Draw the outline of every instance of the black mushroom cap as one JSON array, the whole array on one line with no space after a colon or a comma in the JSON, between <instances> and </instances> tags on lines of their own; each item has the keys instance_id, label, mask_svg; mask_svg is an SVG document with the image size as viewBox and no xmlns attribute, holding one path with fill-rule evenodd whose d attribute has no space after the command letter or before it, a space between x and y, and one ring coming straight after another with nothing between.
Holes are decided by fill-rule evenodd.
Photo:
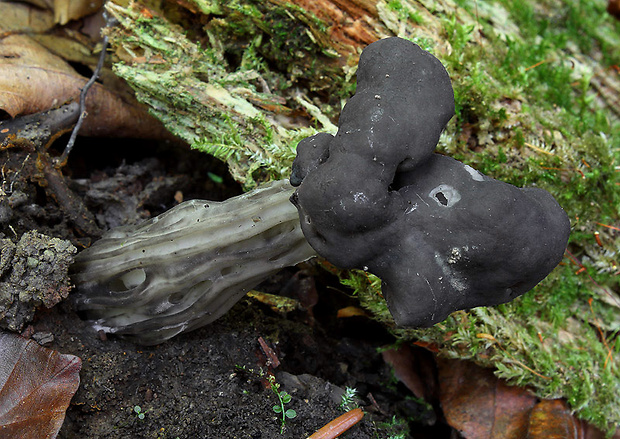
<instances>
[{"instance_id":1,"label":"black mushroom cap","mask_svg":"<svg viewBox=\"0 0 620 439\"><path fill-rule=\"evenodd\" d=\"M318 134L300 142L290 182L298 187L291 199L298 209L305 237L318 254L340 267L367 269L382 279L382 289L396 323L403 326L429 326L442 320L455 310L507 302L533 288L561 261L570 231L570 224L566 214L549 193L537 188L521 189L488 177L454 159L433 153L443 128L454 113L454 98L448 74L438 60L409 41L398 38L388 38L369 45L361 54L358 71L358 90L343 109L337 135Z\"/></svg>"},{"instance_id":2,"label":"black mushroom cap","mask_svg":"<svg viewBox=\"0 0 620 439\"><path fill-rule=\"evenodd\" d=\"M297 150L297 156L292 167L290 182L292 186L299 186L306 175L316 169L317 167L325 162L329 156L329 146L333 136L327 133L319 133L310 137L303 139L299 144Z\"/></svg>"}]
</instances>

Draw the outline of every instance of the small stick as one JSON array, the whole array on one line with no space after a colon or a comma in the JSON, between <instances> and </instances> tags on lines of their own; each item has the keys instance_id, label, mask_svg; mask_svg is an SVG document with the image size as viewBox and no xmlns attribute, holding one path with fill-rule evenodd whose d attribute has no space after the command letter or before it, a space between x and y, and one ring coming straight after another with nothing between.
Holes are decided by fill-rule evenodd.
<instances>
[{"instance_id":1,"label":"small stick","mask_svg":"<svg viewBox=\"0 0 620 439\"><path fill-rule=\"evenodd\" d=\"M361 408L355 408L333 420L307 438L308 439L334 439L341 435L362 419L364 415L364 413Z\"/></svg>"},{"instance_id":2,"label":"small stick","mask_svg":"<svg viewBox=\"0 0 620 439\"><path fill-rule=\"evenodd\" d=\"M43 177L39 183L61 208L65 215L73 224L76 228L79 234L84 236L97 237L101 237L101 231L97 225L94 215L89 211L80 198L76 196L68 186L60 170L53 166L48 153L39 153L36 165Z\"/></svg>"},{"instance_id":3,"label":"small stick","mask_svg":"<svg viewBox=\"0 0 620 439\"><path fill-rule=\"evenodd\" d=\"M259 346L260 344L261 348L268 359L268 365L270 365L275 368L277 368L280 364L280 362L276 354L272 348L268 346L264 339L263 340L262 336L258 338Z\"/></svg>"},{"instance_id":4,"label":"small stick","mask_svg":"<svg viewBox=\"0 0 620 439\"><path fill-rule=\"evenodd\" d=\"M89 90L98 78L103 67L105 57L109 39L107 35L104 35L102 43L102 48L96 68L91 77L84 86L80 93L79 106L80 112L79 117L68 142L63 152L56 162L57 166L63 166L66 162L75 142L76 138L84 120L87 115L86 106L86 96Z\"/></svg>"},{"instance_id":5,"label":"small stick","mask_svg":"<svg viewBox=\"0 0 620 439\"><path fill-rule=\"evenodd\" d=\"M370 400L372 405L377 411L385 416L388 416L388 413L383 410L379 405L373 395L369 392L367 396L369 400Z\"/></svg>"}]
</instances>

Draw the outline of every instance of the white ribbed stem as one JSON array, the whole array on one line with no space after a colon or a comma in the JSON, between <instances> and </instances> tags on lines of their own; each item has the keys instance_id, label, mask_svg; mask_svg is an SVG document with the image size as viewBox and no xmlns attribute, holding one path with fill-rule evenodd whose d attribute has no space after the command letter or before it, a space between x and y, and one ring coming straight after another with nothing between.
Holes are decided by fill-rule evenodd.
<instances>
[{"instance_id":1,"label":"white ribbed stem","mask_svg":"<svg viewBox=\"0 0 620 439\"><path fill-rule=\"evenodd\" d=\"M79 254L72 269L77 291L73 295L78 310L84 311L98 329L127 336L142 344L157 344L182 332L189 331L210 323L225 313L250 289L282 268L300 263L316 255L303 236L297 211L288 200L294 190L287 181L278 181L223 202L195 200L184 202L159 216L136 226L126 226L111 230L99 241Z\"/></svg>"}]
</instances>

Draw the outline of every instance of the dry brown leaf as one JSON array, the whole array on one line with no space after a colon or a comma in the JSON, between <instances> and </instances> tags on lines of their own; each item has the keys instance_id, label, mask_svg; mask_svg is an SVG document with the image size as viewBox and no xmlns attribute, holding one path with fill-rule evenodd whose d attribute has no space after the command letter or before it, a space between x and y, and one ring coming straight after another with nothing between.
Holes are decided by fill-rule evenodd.
<instances>
[{"instance_id":1,"label":"dry brown leaf","mask_svg":"<svg viewBox=\"0 0 620 439\"><path fill-rule=\"evenodd\" d=\"M27 4L16 3L0 2L0 30L3 32L12 32L16 31L27 32L45 32L49 30L55 25L52 11L38 8Z\"/></svg>"},{"instance_id":2,"label":"dry brown leaf","mask_svg":"<svg viewBox=\"0 0 620 439\"><path fill-rule=\"evenodd\" d=\"M31 38L44 47L50 52L65 61L71 63L71 68L81 64L85 68L94 69L98 62L99 58L99 53L93 53L91 47L87 40L82 36L69 32L68 35L61 35L45 34L31 35ZM127 102L135 102L133 90L108 68L103 68L100 73L99 78L99 82L103 84L107 90L117 95ZM73 74L77 73L73 70Z\"/></svg>"},{"instance_id":3,"label":"dry brown leaf","mask_svg":"<svg viewBox=\"0 0 620 439\"><path fill-rule=\"evenodd\" d=\"M36 439L45 438L55 438L64 420L66 410L79 385L79 373L82 361L76 356L62 354L40 346L36 342L11 334L0 334L0 436L4 438Z\"/></svg>"},{"instance_id":4,"label":"dry brown leaf","mask_svg":"<svg viewBox=\"0 0 620 439\"><path fill-rule=\"evenodd\" d=\"M12 35L0 40L0 108L13 117L45 111L59 106L68 101L77 101L81 90L88 79L77 74L73 68L61 58L53 54L29 37L24 35ZM88 93L86 107L88 115L79 134L87 136L102 136L159 138L170 136L161 124L147 114L146 110L135 101L128 101L119 94L109 90L99 83L95 83Z\"/></svg>"},{"instance_id":5,"label":"dry brown leaf","mask_svg":"<svg viewBox=\"0 0 620 439\"><path fill-rule=\"evenodd\" d=\"M361 308L354 306L350 306L338 309L337 314L337 318L347 318L357 316L368 317L367 313Z\"/></svg>"},{"instance_id":6,"label":"dry brown leaf","mask_svg":"<svg viewBox=\"0 0 620 439\"><path fill-rule=\"evenodd\" d=\"M580 423L574 419L566 403L562 400L543 400L534 407L531 413L530 418L528 436L529 439L579 439L583 437Z\"/></svg>"},{"instance_id":7,"label":"dry brown leaf","mask_svg":"<svg viewBox=\"0 0 620 439\"><path fill-rule=\"evenodd\" d=\"M385 362L392 366L395 376L417 397L425 400L428 402L436 398L436 377L434 360L431 353L425 349L417 348L413 348L407 345L402 345L397 349L391 349L382 351L382 355Z\"/></svg>"},{"instance_id":8,"label":"dry brown leaf","mask_svg":"<svg viewBox=\"0 0 620 439\"><path fill-rule=\"evenodd\" d=\"M42 9L47 9L51 10L53 7L53 1L55 0L20 0L20 3L24 3L35 6L36 7Z\"/></svg>"},{"instance_id":9,"label":"dry brown leaf","mask_svg":"<svg viewBox=\"0 0 620 439\"><path fill-rule=\"evenodd\" d=\"M607 11L610 14L615 17L615 18L620 20L620 0L608 0Z\"/></svg>"},{"instance_id":10,"label":"dry brown leaf","mask_svg":"<svg viewBox=\"0 0 620 439\"><path fill-rule=\"evenodd\" d=\"M609 438L603 432L595 427L577 419L573 416L570 409L565 401L560 399L554 400L543 400L538 403L531 412L530 417L527 439L602 439ZM613 439L620 439L620 430L613 437Z\"/></svg>"},{"instance_id":11,"label":"dry brown leaf","mask_svg":"<svg viewBox=\"0 0 620 439\"><path fill-rule=\"evenodd\" d=\"M30 37L41 45L45 47L48 51L66 61L82 64L88 66L95 66L98 61L98 54L93 54L90 47L82 42L68 36L51 34L35 34Z\"/></svg>"},{"instance_id":12,"label":"dry brown leaf","mask_svg":"<svg viewBox=\"0 0 620 439\"><path fill-rule=\"evenodd\" d=\"M54 0L54 18L56 23L63 25L72 20L76 20L93 13L99 10L103 4L105 0Z\"/></svg>"},{"instance_id":13,"label":"dry brown leaf","mask_svg":"<svg viewBox=\"0 0 620 439\"><path fill-rule=\"evenodd\" d=\"M76 82L76 75L74 70L64 61L50 52L27 36L23 35L12 35L0 40L0 108L13 117L40 112L60 105L70 98L79 94L79 86ZM83 78L79 78L83 86Z\"/></svg>"},{"instance_id":14,"label":"dry brown leaf","mask_svg":"<svg viewBox=\"0 0 620 439\"><path fill-rule=\"evenodd\" d=\"M494 376L491 370L481 368L470 362L440 359L438 362L439 370L440 398L446 419L451 426L461 432L464 437L470 439L496 439L527 438L529 414L537 402L537 398L524 389L516 387L510 387Z\"/></svg>"},{"instance_id":15,"label":"dry brown leaf","mask_svg":"<svg viewBox=\"0 0 620 439\"><path fill-rule=\"evenodd\" d=\"M574 417L564 400L539 400L526 389L506 385L504 381L494 376L491 370L485 369L467 361L438 359L440 391L440 400L447 422L467 439L601 439L606 436L602 431ZM620 431L613 438L620 438Z\"/></svg>"}]
</instances>

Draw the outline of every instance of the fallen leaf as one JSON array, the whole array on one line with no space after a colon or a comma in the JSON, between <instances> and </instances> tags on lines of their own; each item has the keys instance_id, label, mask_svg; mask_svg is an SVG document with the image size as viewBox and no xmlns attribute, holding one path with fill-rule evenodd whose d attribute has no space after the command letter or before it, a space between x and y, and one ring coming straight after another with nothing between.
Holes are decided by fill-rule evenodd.
<instances>
[{"instance_id":1,"label":"fallen leaf","mask_svg":"<svg viewBox=\"0 0 620 439\"><path fill-rule=\"evenodd\" d=\"M447 422L467 439L497 439L527 438L529 415L538 399L525 389L517 387L510 387L493 375L492 370L482 368L468 361L438 359L440 391L440 400Z\"/></svg>"},{"instance_id":2,"label":"fallen leaf","mask_svg":"<svg viewBox=\"0 0 620 439\"><path fill-rule=\"evenodd\" d=\"M600 439L607 437L601 430L573 416L565 400L539 400L525 388L508 386L504 381L494 376L490 369L486 369L464 360L454 360L438 359L440 391L440 401L448 424L459 431L464 438L469 439ZM613 439L620 439L620 432L616 432Z\"/></svg>"},{"instance_id":3,"label":"fallen leaf","mask_svg":"<svg viewBox=\"0 0 620 439\"><path fill-rule=\"evenodd\" d=\"M89 44L66 35L44 34L34 34L29 36L38 43L43 46L50 52L65 61L86 66L95 66L98 61L98 54L94 54Z\"/></svg>"},{"instance_id":4,"label":"fallen leaf","mask_svg":"<svg viewBox=\"0 0 620 439\"><path fill-rule=\"evenodd\" d=\"M607 11L609 14L620 20L620 0L608 0Z\"/></svg>"},{"instance_id":5,"label":"fallen leaf","mask_svg":"<svg viewBox=\"0 0 620 439\"><path fill-rule=\"evenodd\" d=\"M604 432L589 424L574 417L565 400L559 399L553 400L542 400L536 404L530 415L530 418L527 439L601 439L610 438ZM620 431L618 431L611 437L615 439L620 439Z\"/></svg>"},{"instance_id":6,"label":"fallen leaf","mask_svg":"<svg viewBox=\"0 0 620 439\"><path fill-rule=\"evenodd\" d=\"M417 397L429 402L436 399L436 386L437 378L435 370L435 362L431 353L424 349L420 348L413 348L407 345L402 345L395 349L391 349L382 351L382 355L385 362L392 366L395 376Z\"/></svg>"},{"instance_id":7,"label":"fallen leaf","mask_svg":"<svg viewBox=\"0 0 620 439\"><path fill-rule=\"evenodd\" d=\"M76 20L93 13L99 10L103 4L105 0L54 0L54 9L55 21L62 26L71 20Z\"/></svg>"},{"instance_id":8,"label":"fallen leaf","mask_svg":"<svg viewBox=\"0 0 620 439\"><path fill-rule=\"evenodd\" d=\"M64 103L58 100L53 78L67 78L74 74L73 69L61 59L54 55L25 35L11 35L1 40L0 45L0 109L4 110L12 117L44 111ZM71 90L69 94L74 94L75 90ZM69 96L60 98L66 100Z\"/></svg>"},{"instance_id":9,"label":"fallen leaf","mask_svg":"<svg viewBox=\"0 0 620 439\"><path fill-rule=\"evenodd\" d=\"M439 348L437 344L435 343L428 342L419 340L413 342L413 345L421 347L425 349L434 353L438 353L439 352Z\"/></svg>"},{"instance_id":10,"label":"fallen leaf","mask_svg":"<svg viewBox=\"0 0 620 439\"><path fill-rule=\"evenodd\" d=\"M0 109L6 112L12 117L42 112L59 106L70 101L77 101L81 91L88 79L81 76L64 60L50 52L44 47L25 35L10 35L0 41ZM148 115L144 107L134 101L129 101L119 94L111 91L99 83L95 83L87 95L86 108L88 114L79 134L87 136L141 137L146 138L169 138L170 136L160 123Z\"/></svg>"},{"instance_id":11,"label":"fallen leaf","mask_svg":"<svg viewBox=\"0 0 620 439\"><path fill-rule=\"evenodd\" d=\"M56 437L65 417L65 412L79 385L80 358L72 355L61 354L56 351L39 346L36 342L12 334L2 333L0 337L0 436L5 438L35 439Z\"/></svg>"},{"instance_id":12,"label":"fallen leaf","mask_svg":"<svg viewBox=\"0 0 620 439\"><path fill-rule=\"evenodd\" d=\"M580 423L574 419L566 403L562 400L557 399L555 400L543 400L534 407L531 413L529 424L528 439L579 439L583 437Z\"/></svg>"},{"instance_id":13,"label":"fallen leaf","mask_svg":"<svg viewBox=\"0 0 620 439\"><path fill-rule=\"evenodd\" d=\"M349 306L342 308L338 309L337 314L337 318L345 318L357 316L362 316L366 317L368 316L366 312L362 309L358 307L354 306Z\"/></svg>"},{"instance_id":14,"label":"fallen leaf","mask_svg":"<svg viewBox=\"0 0 620 439\"><path fill-rule=\"evenodd\" d=\"M26 3L33 6L37 7L40 9L47 9L51 10L53 8L53 4L54 0L20 0L20 3Z\"/></svg>"},{"instance_id":15,"label":"fallen leaf","mask_svg":"<svg viewBox=\"0 0 620 439\"><path fill-rule=\"evenodd\" d=\"M54 19L52 11L34 7L30 5L18 3L0 2L0 29L4 32L15 32L19 31L26 32L45 32L51 29L54 25Z\"/></svg>"}]
</instances>

